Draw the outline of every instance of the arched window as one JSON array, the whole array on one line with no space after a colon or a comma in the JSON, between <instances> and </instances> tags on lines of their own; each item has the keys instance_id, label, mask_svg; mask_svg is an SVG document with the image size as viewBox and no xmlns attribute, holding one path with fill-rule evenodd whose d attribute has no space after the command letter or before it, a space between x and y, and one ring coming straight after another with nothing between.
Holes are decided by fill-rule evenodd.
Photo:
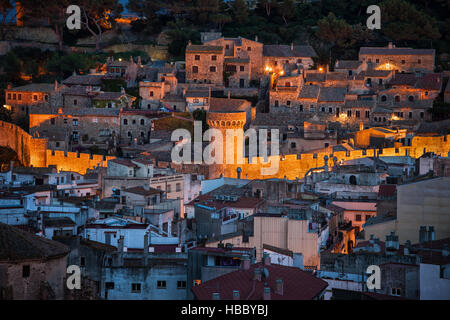
<instances>
[{"instance_id":1,"label":"arched window","mask_svg":"<svg viewBox=\"0 0 450 320\"><path fill-rule=\"evenodd\" d=\"M400 96L396 95L398 96L395 96L395 102L400 102Z\"/></svg>"},{"instance_id":2,"label":"arched window","mask_svg":"<svg viewBox=\"0 0 450 320\"><path fill-rule=\"evenodd\" d=\"M381 97L381 101L383 102L387 101L387 97L384 95L382 96Z\"/></svg>"},{"instance_id":3,"label":"arched window","mask_svg":"<svg viewBox=\"0 0 450 320\"><path fill-rule=\"evenodd\" d=\"M141 125L145 125L145 120L143 119L141 119L140 122Z\"/></svg>"},{"instance_id":4,"label":"arched window","mask_svg":"<svg viewBox=\"0 0 450 320\"><path fill-rule=\"evenodd\" d=\"M412 102L413 100L414 102L414 96L410 96L409 95L408 100Z\"/></svg>"},{"instance_id":5,"label":"arched window","mask_svg":"<svg viewBox=\"0 0 450 320\"><path fill-rule=\"evenodd\" d=\"M349 183L352 185L357 185L357 183L356 176L352 175L351 175L349 179Z\"/></svg>"},{"instance_id":6,"label":"arched window","mask_svg":"<svg viewBox=\"0 0 450 320\"><path fill-rule=\"evenodd\" d=\"M124 125L128 125L128 120L126 119L124 119L123 122Z\"/></svg>"}]
</instances>

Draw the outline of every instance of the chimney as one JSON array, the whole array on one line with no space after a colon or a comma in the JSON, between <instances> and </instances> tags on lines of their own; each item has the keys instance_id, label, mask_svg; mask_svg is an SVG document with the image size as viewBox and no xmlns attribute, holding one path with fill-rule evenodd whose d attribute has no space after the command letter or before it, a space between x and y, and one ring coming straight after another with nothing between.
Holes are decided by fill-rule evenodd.
<instances>
[{"instance_id":1,"label":"chimney","mask_svg":"<svg viewBox=\"0 0 450 320\"><path fill-rule=\"evenodd\" d=\"M249 270L250 268L250 257L248 255L244 255L241 263L242 270Z\"/></svg>"},{"instance_id":2,"label":"chimney","mask_svg":"<svg viewBox=\"0 0 450 320\"><path fill-rule=\"evenodd\" d=\"M391 42L388 43L388 48L390 49L394 48L393 43Z\"/></svg>"},{"instance_id":3,"label":"chimney","mask_svg":"<svg viewBox=\"0 0 450 320\"><path fill-rule=\"evenodd\" d=\"M124 249L124 237L125 236L121 235L118 240L118 251L119 253L123 253Z\"/></svg>"},{"instance_id":4,"label":"chimney","mask_svg":"<svg viewBox=\"0 0 450 320\"><path fill-rule=\"evenodd\" d=\"M275 289L276 294L283 296L283 280L281 279L277 279L276 282L276 291Z\"/></svg>"},{"instance_id":5,"label":"chimney","mask_svg":"<svg viewBox=\"0 0 450 320\"><path fill-rule=\"evenodd\" d=\"M405 243L404 250L404 254L405 256L410 255L411 241L409 240L408 239Z\"/></svg>"},{"instance_id":6,"label":"chimney","mask_svg":"<svg viewBox=\"0 0 450 320\"><path fill-rule=\"evenodd\" d=\"M59 81L55 80L54 87L54 88L55 93L58 89L58 82Z\"/></svg>"},{"instance_id":7,"label":"chimney","mask_svg":"<svg viewBox=\"0 0 450 320\"><path fill-rule=\"evenodd\" d=\"M220 300L220 293L213 293L212 295L212 299L215 300Z\"/></svg>"},{"instance_id":8,"label":"chimney","mask_svg":"<svg viewBox=\"0 0 450 320\"><path fill-rule=\"evenodd\" d=\"M435 239L435 235L434 226L429 226L428 237L428 241L434 241Z\"/></svg>"},{"instance_id":9,"label":"chimney","mask_svg":"<svg viewBox=\"0 0 450 320\"><path fill-rule=\"evenodd\" d=\"M253 279L257 281L261 281L261 269L257 268L255 268L254 271L254 277Z\"/></svg>"},{"instance_id":10,"label":"chimney","mask_svg":"<svg viewBox=\"0 0 450 320\"><path fill-rule=\"evenodd\" d=\"M291 44L291 51L294 51L294 45L292 41Z\"/></svg>"},{"instance_id":11,"label":"chimney","mask_svg":"<svg viewBox=\"0 0 450 320\"><path fill-rule=\"evenodd\" d=\"M263 256L263 265L268 266L272 263L271 262L270 255L268 253L264 253Z\"/></svg>"},{"instance_id":12,"label":"chimney","mask_svg":"<svg viewBox=\"0 0 450 320\"><path fill-rule=\"evenodd\" d=\"M258 42L258 35L256 35L255 38L255 42Z\"/></svg>"},{"instance_id":13,"label":"chimney","mask_svg":"<svg viewBox=\"0 0 450 320\"><path fill-rule=\"evenodd\" d=\"M422 243L427 241L427 231L426 226L420 226L419 235L419 243Z\"/></svg>"},{"instance_id":14,"label":"chimney","mask_svg":"<svg viewBox=\"0 0 450 320\"><path fill-rule=\"evenodd\" d=\"M144 236L144 254L148 254L149 250L149 236L147 232Z\"/></svg>"},{"instance_id":15,"label":"chimney","mask_svg":"<svg viewBox=\"0 0 450 320\"><path fill-rule=\"evenodd\" d=\"M14 166L14 162L12 159L10 162L10 170L12 173Z\"/></svg>"},{"instance_id":16,"label":"chimney","mask_svg":"<svg viewBox=\"0 0 450 320\"><path fill-rule=\"evenodd\" d=\"M299 268L303 270L304 269L303 262L303 257L302 253L293 253L293 266Z\"/></svg>"},{"instance_id":17,"label":"chimney","mask_svg":"<svg viewBox=\"0 0 450 320\"><path fill-rule=\"evenodd\" d=\"M264 293L263 300L271 300L271 292L270 287L264 287Z\"/></svg>"},{"instance_id":18,"label":"chimney","mask_svg":"<svg viewBox=\"0 0 450 320\"><path fill-rule=\"evenodd\" d=\"M240 294L239 290L233 290L233 300L240 300Z\"/></svg>"},{"instance_id":19,"label":"chimney","mask_svg":"<svg viewBox=\"0 0 450 320\"><path fill-rule=\"evenodd\" d=\"M188 45L192 45L192 43L190 39L188 42Z\"/></svg>"},{"instance_id":20,"label":"chimney","mask_svg":"<svg viewBox=\"0 0 450 320\"><path fill-rule=\"evenodd\" d=\"M231 99L231 92L229 89L228 94L228 99Z\"/></svg>"},{"instance_id":21,"label":"chimney","mask_svg":"<svg viewBox=\"0 0 450 320\"><path fill-rule=\"evenodd\" d=\"M389 254L394 254L399 248L398 236L395 235L395 231L392 231L391 234L386 236L386 253Z\"/></svg>"},{"instance_id":22,"label":"chimney","mask_svg":"<svg viewBox=\"0 0 450 320\"><path fill-rule=\"evenodd\" d=\"M12 89L12 84L8 83L7 88L8 90Z\"/></svg>"}]
</instances>

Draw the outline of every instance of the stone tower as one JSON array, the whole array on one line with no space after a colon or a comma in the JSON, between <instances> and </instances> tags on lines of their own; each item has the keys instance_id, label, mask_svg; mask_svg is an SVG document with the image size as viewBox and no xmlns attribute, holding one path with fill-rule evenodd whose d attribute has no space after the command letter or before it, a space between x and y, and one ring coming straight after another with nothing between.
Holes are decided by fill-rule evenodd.
<instances>
[{"instance_id":1,"label":"stone tower","mask_svg":"<svg viewBox=\"0 0 450 320\"><path fill-rule=\"evenodd\" d=\"M243 134L233 137L234 144L227 144L227 132L232 135L234 130L243 130L246 123L246 112L207 112L207 123L209 127L220 130L223 138L223 164L211 164L209 170L209 176L211 179L218 178L222 175L227 177L227 165L237 164L238 147L244 153L244 145ZM227 154L230 159L232 161L227 161Z\"/></svg>"}]
</instances>

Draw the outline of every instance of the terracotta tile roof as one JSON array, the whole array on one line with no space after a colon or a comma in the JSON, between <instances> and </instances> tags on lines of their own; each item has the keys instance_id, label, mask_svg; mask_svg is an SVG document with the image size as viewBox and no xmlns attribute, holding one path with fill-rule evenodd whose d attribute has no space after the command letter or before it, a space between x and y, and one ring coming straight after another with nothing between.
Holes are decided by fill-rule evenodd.
<instances>
[{"instance_id":1,"label":"terracotta tile roof","mask_svg":"<svg viewBox=\"0 0 450 320\"><path fill-rule=\"evenodd\" d=\"M127 95L120 92L102 92L100 93L94 97L93 96L93 100L119 100L122 96Z\"/></svg>"},{"instance_id":2,"label":"terracotta tile roof","mask_svg":"<svg viewBox=\"0 0 450 320\"><path fill-rule=\"evenodd\" d=\"M343 88L337 87L323 87L319 89L321 90L320 91L318 100L321 102L328 102L326 101L335 102L344 102L345 98L345 94L347 93L347 88L341 87Z\"/></svg>"},{"instance_id":3,"label":"terracotta tile roof","mask_svg":"<svg viewBox=\"0 0 450 320\"><path fill-rule=\"evenodd\" d=\"M303 86L299 94L299 98L313 99L317 99L319 94L320 88L321 87L314 85L310 85L312 86Z\"/></svg>"},{"instance_id":4,"label":"terracotta tile roof","mask_svg":"<svg viewBox=\"0 0 450 320\"><path fill-rule=\"evenodd\" d=\"M146 189L142 186L138 186L138 187L129 188L124 190L124 192L125 192L142 195L145 196L164 193L161 190L153 188L150 187L148 190Z\"/></svg>"},{"instance_id":5,"label":"terracotta tile roof","mask_svg":"<svg viewBox=\"0 0 450 320\"><path fill-rule=\"evenodd\" d=\"M414 74L410 74L406 73L404 74L400 73L396 73L393 78L389 81L389 85L400 85L413 86L416 82L416 77Z\"/></svg>"},{"instance_id":6,"label":"terracotta tile roof","mask_svg":"<svg viewBox=\"0 0 450 320\"><path fill-rule=\"evenodd\" d=\"M305 78L305 82L324 82L326 78L326 74L325 73L315 72L309 72L311 73L307 73Z\"/></svg>"},{"instance_id":7,"label":"terracotta tile roof","mask_svg":"<svg viewBox=\"0 0 450 320\"><path fill-rule=\"evenodd\" d=\"M130 160L126 159L120 159L116 158L108 161L114 163L129 167L137 168L138 166Z\"/></svg>"},{"instance_id":8,"label":"terracotta tile roof","mask_svg":"<svg viewBox=\"0 0 450 320\"><path fill-rule=\"evenodd\" d=\"M192 291L198 300L212 300L213 293L220 293L220 299L227 300L232 300L234 289L239 291L241 300L263 300L264 292L264 284L266 281L271 290L271 300L311 300L319 296L327 287L328 283L298 268L271 264L265 266L269 273L268 279L261 281L253 281L254 269L263 267L264 266L260 263L251 266L248 270L238 270L205 282L198 286L193 287ZM276 279L281 279L283 282L283 295L276 294Z\"/></svg>"},{"instance_id":9,"label":"terracotta tile roof","mask_svg":"<svg viewBox=\"0 0 450 320\"><path fill-rule=\"evenodd\" d=\"M361 61L355 60L338 60L336 64L335 69L357 69L362 63Z\"/></svg>"},{"instance_id":10,"label":"terracotta tile roof","mask_svg":"<svg viewBox=\"0 0 450 320\"><path fill-rule=\"evenodd\" d=\"M293 47L293 51L290 45L263 45L263 55L269 57L315 57L316 53L312 47L308 45L304 45L302 46L298 45Z\"/></svg>"},{"instance_id":11,"label":"terracotta tile roof","mask_svg":"<svg viewBox=\"0 0 450 320\"><path fill-rule=\"evenodd\" d=\"M251 106L250 105L249 101L242 99L237 99L217 98L211 98L210 101L210 106L209 111L214 112L227 112L246 111L246 109Z\"/></svg>"},{"instance_id":12,"label":"terracotta tile roof","mask_svg":"<svg viewBox=\"0 0 450 320\"><path fill-rule=\"evenodd\" d=\"M44 83L33 83L26 85L12 88L6 90L12 92L16 91L25 92L44 92L49 93L54 91L54 84Z\"/></svg>"},{"instance_id":13,"label":"terracotta tile roof","mask_svg":"<svg viewBox=\"0 0 450 320\"><path fill-rule=\"evenodd\" d=\"M66 256L71 251L68 247L58 242L41 237L35 235L25 231L23 231L15 227L0 223L0 262L10 262L26 260L45 259L50 259Z\"/></svg>"},{"instance_id":14,"label":"terracotta tile roof","mask_svg":"<svg viewBox=\"0 0 450 320\"><path fill-rule=\"evenodd\" d=\"M361 47L360 50L360 54L379 55L434 55L436 50L432 49L421 49L403 48L399 48L377 47Z\"/></svg>"},{"instance_id":15,"label":"terracotta tile roof","mask_svg":"<svg viewBox=\"0 0 450 320\"><path fill-rule=\"evenodd\" d=\"M63 81L62 83L68 85L93 85L98 86L102 84L102 79L105 77L102 75L73 75Z\"/></svg>"},{"instance_id":16,"label":"terracotta tile roof","mask_svg":"<svg viewBox=\"0 0 450 320\"><path fill-rule=\"evenodd\" d=\"M428 74L424 74L423 77L419 77L415 85L416 88L427 90L435 90L440 91L443 85L443 79L442 74L436 73L430 73Z\"/></svg>"},{"instance_id":17,"label":"terracotta tile roof","mask_svg":"<svg viewBox=\"0 0 450 320\"><path fill-rule=\"evenodd\" d=\"M200 45L188 45L186 48L186 52L193 53L209 52L210 53L221 53L223 52L223 48L222 46L218 46Z\"/></svg>"}]
</instances>

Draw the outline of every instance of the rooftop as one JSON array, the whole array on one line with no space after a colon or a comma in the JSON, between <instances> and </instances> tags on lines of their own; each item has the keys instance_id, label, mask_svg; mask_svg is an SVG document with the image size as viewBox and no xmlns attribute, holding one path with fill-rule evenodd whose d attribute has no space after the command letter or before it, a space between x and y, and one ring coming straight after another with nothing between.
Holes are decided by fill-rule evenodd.
<instances>
[{"instance_id":1,"label":"rooftop","mask_svg":"<svg viewBox=\"0 0 450 320\"><path fill-rule=\"evenodd\" d=\"M23 231L15 227L0 223L0 262L11 262L27 260L37 260L58 258L66 255L71 251L68 247L58 242L41 237L35 235L25 231Z\"/></svg>"},{"instance_id":2,"label":"rooftop","mask_svg":"<svg viewBox=\"0 0 450 320\"><path fill-rule=\"evenodd\" d=\"M213 300L213 293L220 293L220 299L227 300L233 300L233 290L238 290L240 295L240 300L263 300L265 283L270 287L271 300L311 300L319 296L328 285L328 283L296 267L291 267L271 264L263 266L262 263L252 265L248 270L241 269L205 282L198 286L193 287L192 291L198 300ZM267 269L269 276L263 281L253 280L254 276L255 268L263 268ZM283 282L283 295L276 293L276 280L280 278Z\"/></svg>"}]
</instances>

